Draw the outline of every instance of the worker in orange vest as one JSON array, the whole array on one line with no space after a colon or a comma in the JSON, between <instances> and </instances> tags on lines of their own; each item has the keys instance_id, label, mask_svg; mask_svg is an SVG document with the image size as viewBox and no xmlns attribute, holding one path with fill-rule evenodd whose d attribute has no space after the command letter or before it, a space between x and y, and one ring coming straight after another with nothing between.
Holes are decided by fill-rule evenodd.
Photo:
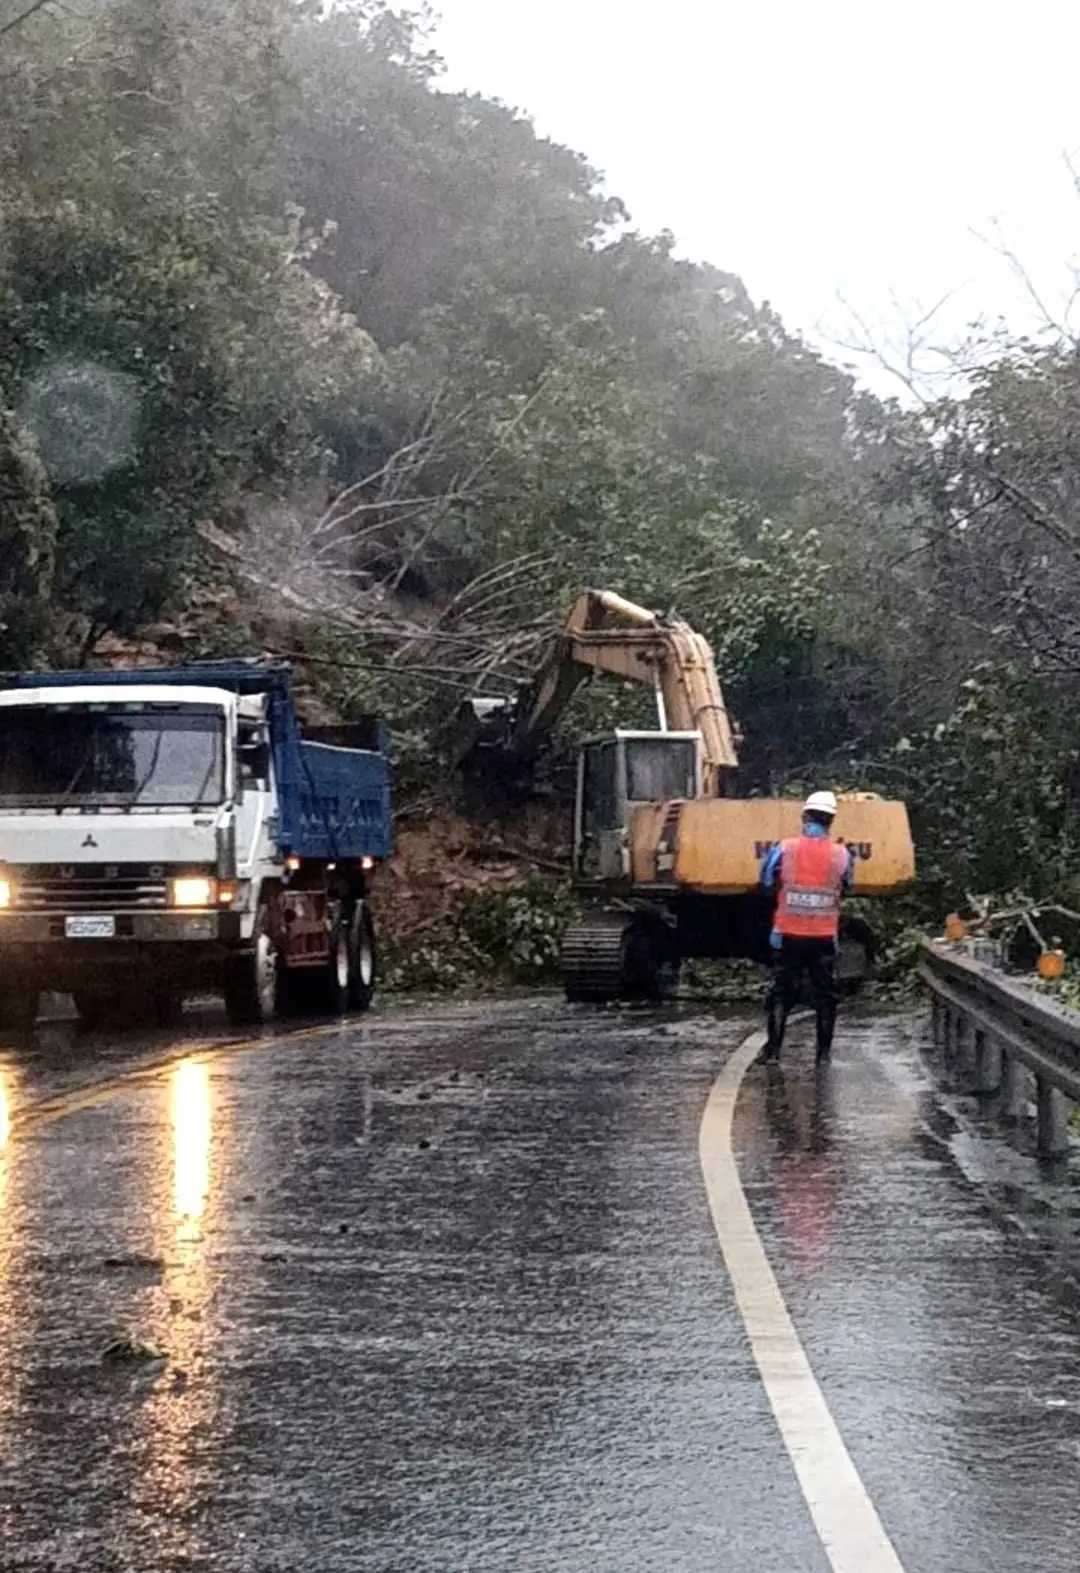
<instances>
[{"instance_id":1,"label":"worker in orange vest","mask_svg":"<svg viewBox=\"0 0 1080 1573\"><path fill-rule=\"evenodd\" d=\"M831 829L837 810L837 799L831 791L812 792L804 804L801 835L781 842L765 856L760 877L765 890L778 893L771 940L776 965L766 1004L768 1035L764 1058L775 1061L780 1055L787 1018L798 997L801 978L807 975L815 1011L818 1062L830 1058L838 1005L836 965L842 895L850 888L853 870L851 855L842 842L832 840Z\"/></svg>"}]
</instances>

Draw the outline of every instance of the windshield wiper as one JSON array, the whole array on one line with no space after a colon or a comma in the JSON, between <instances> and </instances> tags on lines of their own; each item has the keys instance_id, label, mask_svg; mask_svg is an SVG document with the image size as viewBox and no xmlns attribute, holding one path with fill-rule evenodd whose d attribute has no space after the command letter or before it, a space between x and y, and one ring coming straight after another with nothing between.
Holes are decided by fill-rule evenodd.
<instances>
[{"instance_id":1,"label":"windshield wiper","mask_svg":"<svg viewBox=\"0 0 1080 1573\"><path fill-rule=\"evenodd\" d=\"M67 785L59 795L65 798L71 796L77 783L91 762L94 754L94 745L92 737L87 746L86 751L74 774L69 781Z\"/></svg>"},{"instance_id":2,"label":"windshield wiper","mask_svg":"<svg viewBox=\"0 0 1080 1573\"><path fill-rule=\"evenodd\" d=\"M163 725L158 728L149 764L142 778L137 784L128 806L132 807L137 803L156 772L159 760L165 732Z\"/></svg>"},{"instance_id":3,"label":"windshield wiper","mask_svg":"<svg viewBox=\"0 0 1080 1573\"><path fill-rule=\"evenodd\" d=\"M203 806L203 797L209 786L210 780L218 764L216 740L211 739L211 745L210 758L205 772L200 783L192 805L194 807Z\"/></svg>"}]
</instances>

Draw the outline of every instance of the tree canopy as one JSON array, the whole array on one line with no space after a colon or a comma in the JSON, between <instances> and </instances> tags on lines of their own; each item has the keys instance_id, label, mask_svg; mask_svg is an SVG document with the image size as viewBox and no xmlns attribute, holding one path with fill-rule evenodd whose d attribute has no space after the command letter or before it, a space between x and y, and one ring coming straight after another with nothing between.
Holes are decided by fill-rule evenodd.
<instances>
[{"instance_id":1,"label":"tree canopy","mask_svg":"<svg viewBox=\"0 0 1080 1573\"><path fill-rule=\"evenodd\" d=\"M577 588L591 582L682 613L709 635L746 732L746 785L769 790L811 779L902 792L913 801L933 900L1019 883L1060 889L1075 842L1076 753L1069 722L1080 662L1076 614L1079 379L1077 345L996 342L966 394L910 411L875 399L753 298L753 282L679 257L672 236L643 234L585 156L538 136L526 117L484 96L443 91L423 16L371 0L107 0L75 9L0 0L0 642L5 663L90 659L103 635L133 636L229 574L245 596L254 648L269 636L326 662L326 686L342 706L378 703L420 763L434 754L458 693L520 680ZM974 799L1011 816L1008 836L969 809Z\"/></svg>"}]
</instances>

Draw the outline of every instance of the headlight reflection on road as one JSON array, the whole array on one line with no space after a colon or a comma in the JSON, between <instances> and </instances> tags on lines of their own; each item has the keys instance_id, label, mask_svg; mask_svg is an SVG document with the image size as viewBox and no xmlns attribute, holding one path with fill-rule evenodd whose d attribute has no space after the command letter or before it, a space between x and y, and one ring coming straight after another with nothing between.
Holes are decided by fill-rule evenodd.
<instances>
[{"instance_id":1,"label":"headlight reflection on road","mask_svg":"<svg viewBox=\"0 0 1080 1573\"><path fill-rule=\"evenodd\" d=\"M178 1219L195 1222L205 1213L209 1193L212 1123L210 1073L208 1064L193 1060L183 1060L174 1067L171 1078L171 1109L174 1155L174 1208Z\"/></svg>"},{"instance_id":2,"label":"headlight reflection on road","mask_svg":"<svg viewBox=\"0 0 1080 1573\"><path fill-rule=\"evenodd\" d=\"M211 1306L214 1281L212 1246L204 1230L216 1199L211 1196L215 1098L209 1064L196 1058L178 1060L170 1069L167 1082L171 1167L161 1177L171 1179L171 1187L161 1184L162 1211L155 1244L165 1263L163 1304L159 1302L159 1320L148 1322L148 1330L167 1353L173 1373L183 1373L182 1388L160 1381L139 1411L130 1442L137 1456L141 1498L168 1503L171 1511L161 1522L159 1550L161 1561L195 1561L199 1533L193 1526L205 1486L197 1439L211 1431L216 1402L213 1364L204 1358L204 1348L213 1342L204 1319Z\"/></svg>"},{"instance_id":3,"label":"headlight reflection on road","mask_svg":"<svg viewBox=\"0 0 1080 1573\"><path fill-rule=\"evenodd\" d=\"M0 1065L0 1214L4 1211L7 1200L9 1147L11 1132L14 1082L11 1073ZM0 1256L2 1256L5 1243L4 1239L0 1237Z\"/></svg>"},{"instance_id":4,"label":"headlight reflection on road","mask_svg":"<svg viewBox=\"0 0 1080 1573\"><path fill-rule=\"evenodd\" d=\"M14 1416L19 1409L25 1384L21 1368L23 1359L17 1329L24 1326L33 1327L41 1308L34 1303L33 1275L25 1269L25 1253L31 1242L23 1225L23 1199L16 1168L16 1147L12 1137L12 1125L19 1086L19 1074L13 1067L0 1065L0 1453L15 1458L21 1445L25 1445L25 1430L16 1430Z\"/></svg>"}]
</instances>

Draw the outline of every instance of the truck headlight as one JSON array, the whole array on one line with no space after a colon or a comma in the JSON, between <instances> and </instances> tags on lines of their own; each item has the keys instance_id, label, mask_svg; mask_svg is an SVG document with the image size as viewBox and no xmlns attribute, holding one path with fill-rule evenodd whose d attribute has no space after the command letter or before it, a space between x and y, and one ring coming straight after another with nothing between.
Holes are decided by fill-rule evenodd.
<instances>
[{"instance_id":1,"label":"truck headlight","mask_svg":"<svg viewBox=\"0 0 1080 1573\"><path fill-rule=\"evenodd\" d=\"M0 876L0 910L4 910L8 909L13 905L14 899L14 887L12 882L9 878Z\"/></svg>"},{"instance_id":2,"label":"truck headlight","mask_svg":"<svg viewBox=\"0 0 1080 1573\"><path fill-rule=\"evenodd\" d=\"M206 908L215 907L217 900L217 881L209 876L193 876L178 877L171 881L170 892L170 904L175 907L186 908Z\"/></svg>"}]
</instances>

